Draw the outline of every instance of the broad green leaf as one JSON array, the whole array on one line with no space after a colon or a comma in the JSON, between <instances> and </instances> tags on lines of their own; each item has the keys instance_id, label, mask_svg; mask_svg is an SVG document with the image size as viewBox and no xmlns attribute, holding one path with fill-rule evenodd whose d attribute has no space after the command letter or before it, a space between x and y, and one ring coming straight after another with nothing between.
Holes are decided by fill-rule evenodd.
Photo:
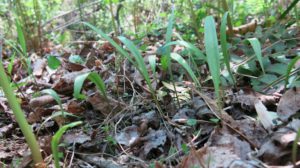
<instances>
[{"instance_id":1,"label":"broad green leaf","mask_svg":"<svg viewBox=\"0 0 300 168\"><path fill-rule=\"evenodd\" d=\"M298 57L293 58L288 65L288 66L285 77L285 89L287 87L289 78L290 78L290 74L294 66L298 61L300 59L299 55Z\"/></svg>"},{"instance_id":2,"label":"broad green leaf","mask_svg":"<svg viewBox=\"0 0 300 168\"><path fill-rule=\"evenodd\" d=\"M60 167L59 162L60 156L59 152L60 154L58 147L59 147L59 143L62 136L65 132L67 130L70 128L77 126L83 123L81 122L83 121L76 121L78 122L73 122L67 125L65 125L58 130L54 135L52 138L51 143L51 148L53 156L55 163L55 167L58 168Z\"/></svg>"},{"instance_id":3,"label":"broad green leaf","mask_svg":"<svg viewBox=\"0 0 300 168\"><path fill-rule=\"evenodd\" d=\"M263 65L263 61L261 47L260 43L257 38L251 38L247 40L250 42L250 43L254 51L257 58L262 69L263 73L265 73L264 67Z\"/></svg>"},{"instance_id":4,"label":"broad green leaf","mask_svg":"<svg viewBox=\"0 0 300 168\"><path fill-rule=\"evenodd\" d=\"M83 86L84 81L87 79L88 79L96 85L99 90L102 94L104 96L107 98L106 90L104 82L100 76L95 72L87 72L89 73L82 74L75 78L74 85L74 91L73 96L78 99L85 99L86 97L86 96L80 93Z\"/></svg>"},{"instance_id":5,"label":"broad green leaf","mask_svg":"<svg viewBox=\"0 0 300 168\"><path fill-rule=\"evenodd\" d=\"M58 68L61 64L60 60L58 59L56 58L58 57L52 56L51 55L47 57L48 66L52 69L54 70Z\"/></svg>"},{"instance_id":6,"label":"broad green leaf","mask_svg":"<svg viewBox=\"0 0 300 168\"><path fill-rule=\"evenodd\" d=\"M236 83L230 67L230 57L228 52L227 41L227 37L226 32L227 22L228 12L226 12L223 17L222 19L220 31L222 32L220 32L221 40L221 46L223 54L224 60L224 62L232 80L234 83L234 84Z\"/></svg>"},{"instance_id":7,"label":"broad green leaf","mask_svg":"<svg viewBox=\"0 0 300 168\"><path fill-rule=\"evenodd\" d=\"M171 58L176 61L182 66L183 66L190 76L194 82L195 82L196 86L201 87L201 85L198 80L196 76L191 68L188 64L179 54L175 53L171 53Z\"/></svg>"},{"instance_id":8,"label":"broad green leaf","mask_svg":"<svg viewBox=\"0 0 300 168\"><path fill-rule=\"evenodd\" d=\"M204 21L204 39L205 47L209 69L211 74L214 85L215 93L219 101L221 100L220 93L219 94L220 86L220 58L218 44L217 36L216 32L215 23L213 16L207 16Z\"/></svg>"}]
</instances>

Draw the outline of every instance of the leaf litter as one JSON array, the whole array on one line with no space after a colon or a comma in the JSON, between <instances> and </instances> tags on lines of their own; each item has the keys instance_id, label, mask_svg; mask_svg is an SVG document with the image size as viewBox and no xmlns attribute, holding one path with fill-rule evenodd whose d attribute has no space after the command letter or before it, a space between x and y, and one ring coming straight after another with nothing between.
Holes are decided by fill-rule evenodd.
<instances>
[{"instance_id":1,"label":"leaf litter","mask_svg":"<svg viewBox=\"0 0 300 168\"><path fill-rule=\"evenodd\" d=\"M59 50L52 49L55 56L60 63L55 69L50 68L49 60L35 55L31 55L34 80L29 78L27 83L22 86L21 82L27 80L21 60L16 59L12 69L12 80L21 85L17 94L22 97L21 104L27 116L35 131L39 130L38 138L44 152L47 157L51 154L50 145L52 135L63 123L78 120L74 117L66 117L52 118L53 113L61 111L54 98L48 95L35 94L41 90L50 88L57 92L62 102L63 110L78 117L86 123L80 128L74 128L66 132L61 142L64 147L60 149L68 160L74 159L72 164L82 167L94 166L111 168L128 167L171 167L183 168L188 167L263 167L292 166L292 146L296 138L300 124L297 114L299 110L299 87L295 87L284 91L282 82L270 86L264 81L261 74L250 80L253 87L245 85L247 79L239 79L241 83L238 92L226 88L224 98L225 108L219 112L212 89L204 87L200 93L190 84L189 74L178 64L174 62L171 69L174 75L175 84L168 82L166 74L160 66L156 66L155 72L149 60L149 56L154 56L156 63L161 62L160 44L154 43L162 39L150 40L145 38L143 42L149 45L148 50L142 53L151 81L151 86L157 90L157 96L166 114L159 114L156 106L151 99L150 91L142 75L128 60L121 60L119 67L115 63L120 57L113 46L108 42L78 46L77 51ZM6 101L2 96L0 100L0 110L4 112L0 116L0 137L5 137L7 141L0 141L0 160L7 163L26 156L29 152L24 140L19 137L20 133ZM88 98L84 100L78 100L73 97L73 89L75 78L87 72L95 72L100 75L105 82L108 93L108 99L100 93L92 82L84 82L82 91ZM261 56L259 62L249 62L249 67L244 67L244 71L236 71L246 76L254 75L263 63L266 71L276 77L283 74L273 68L285 67L278 58L269 64ZM241 58L251 52L246 43L240 43L241 48L231 48L234 54L239 55ZM274 43L273 38L278 39L282 38L280 34L274 37L268 32L260 37L258 32L253 33L267 42L262 46L270 46ZM261 51L271 55L272 50L278 52L293 44L279 43L268 50ZM176 45L171 51L178 53L186 51L182 46ZM207 79L199 77L201 84L207 85ZM207 67L201 66L203 75L208 73ZM28 161L24 160L24 168L30 161L30 157ZM300 159L299 151L296 157ZM122 43L115 39L118 44Z\"/></svg>"}]
</instances>

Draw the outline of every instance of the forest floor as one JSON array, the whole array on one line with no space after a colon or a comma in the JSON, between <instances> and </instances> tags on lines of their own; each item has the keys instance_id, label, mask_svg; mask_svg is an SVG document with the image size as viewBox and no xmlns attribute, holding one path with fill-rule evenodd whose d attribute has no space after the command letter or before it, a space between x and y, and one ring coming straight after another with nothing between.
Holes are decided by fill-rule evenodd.
<instances>
[{"instance_id":1,"label":"forest floor","mask_svg":"<svg viewBox=\"0 0 300 168\"><path fill-rule=\"evenodd\" d=\"M285 76L289 63L300 54L300 33L298 28L292 28L286 29L279 26L275 26L266 30L258 29L249 35L240 35L231 42L230 54L234 55L233 59L247 61L253 54L253 50L245 40L250 37L256 37L262 41L262 50L265 61L265 76L252 78L250 74L237 76L237 87L230 86L229 82L224 78L223 110L218 108L211 81L208 77L208 69L206 63L199 66L201 89L194 86L189 76L180 64L174 62L171 67L172 77L158 66L154 75L149 62L149 57L156 56L156 63L160 62L160 48L164 43L164 31L157 35L150 35L142 39L139 43L151 79L151 84L156 90L156 98L159 103L155 102L144 79L137 69L126 59L122 59L113 46L107 41L82 41L74 42L73 47L66 48L49 42L44 44L43 55L32 53L30 57L32 64L32 75L28 75L26 67L20 57L11 58L11 48L3 46L3 60L22 107L37 137L41 147L44 159L49 167L53 167L51 147L51 138L58 129L67 123L78 121L83 121L81 125L68 130L62 137L60 150L64 156L60 163L66 167L89 168L93 167L110 168L133 167L177 167L181 168L192 167L243 167L252 168L257 167L300 166L300 151L293 150L293 146L298 147L297 133L300 127L300 120L296 114L300 109L300 90L296 84L289 89L285 89ZM31 162L30 151L20 130L4 95L0 91L0 160L4 167L29 167ZM95 84L87 80L81 89L83 99L75 99L74 94L74 82L77 77L88 72L95 72L101 76L106 86L107 98L99 92ZM52 95L40 93L45 89L53 89L58 95L61 101L61 106ZM251 74L260 73L258 61L253 60L245 63L256 68ZM175 44L171 51L177 53L186 51L184 47ZM296 63L291 73L295 79L300 78L297 74L300 64ZM241 62L233 62L231 67L237 67ZM61 111L65 111L66 115L59 115ZM250 69L244 68L245 72Z\"/></svg>"}]
</instances>

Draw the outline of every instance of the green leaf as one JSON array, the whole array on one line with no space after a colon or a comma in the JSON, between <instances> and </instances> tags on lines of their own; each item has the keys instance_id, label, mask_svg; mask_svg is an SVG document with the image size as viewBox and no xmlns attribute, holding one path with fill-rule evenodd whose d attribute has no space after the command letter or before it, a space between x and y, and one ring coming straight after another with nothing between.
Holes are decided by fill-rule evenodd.
<instances>
[{"instance_id":1,"label":"green leaf","mask_svg":"<svg viewBox=\"0 0 300 168\"><path fill-rule=\"evenodd\" d=\"M294 66L298 61L300 59L299 55L298 57L293 58L288 65L288 66L285 77L285 89L287 87L289 78L290 78L290 74Z\"/></svg>"},{"instance_id":2,"label":"green leaf","mask_svg":"<svg viewBox=\"0 0 300 168\"><path fill-rule=\"evenodd\" d=\"M263 65L263 61L261 47L260 43L257 38L251 38L247 40L250 42L250 43L254 51L257 58L262 69L263 73L265 73L264 67Z\"/></svg>"},{"instance_id":3,"label":"green leaf","mask_svg":"<svg viewBox=\"0 0 300 168\"><path fill-rule=\"evenodd\" d=\"M156 56L154 55L152 55L148 57L148 59L152 72L154 77L156 74Z\"/></svg>"},{"instance_id":4,"label":"green leaf","mask_svg":"<svg viewBox=\"0 0 300 168\"><path fill-rule=\"evenodd\" d=\"M221 46L223 54L224 60L224 62L232 80L234 83L235 84L236 82L231 70L230 65L230 57L228 51L227 42L226 38L227 39L226 31L227 23L228 12L226 12L223 17L222 19L220 31L222 32L220 32L221 40Z\"/></svg>"},{"instance_id":5,"label":"green leaf","mask_svg":"<svg viewBox=\"0 0 300 168\"><path fill-rule=\"evenodd\" d=\"M67 125L62 126L54 135L52 138L51 144L51 148L53 156L55 163L55 167L58 168L60 167L59 162L60 156L62 156L58 153L60 153L58 147L59 147L59 143L62 136L65 132L67 130L70 128L77 126L83 123L81 122L83 121L76 121L78 122L73 122Z\"/></svg>"},{"instance_id":6,"label":"green leaf","mask_svg":"<svg viewBox=\"0 0 300 168\"><path fill-rule=\"evenodd\" d=\"M176 61L182 66L183 66L190 76L194 82L195 82L196 86L201 87L201 85L198 80L196 76L191 68L188 64L179 54L175 53L171 53L171 58Z\"/></svg>"},{"instance_id":7,"label":"green leaf","mask_svg":"<svg viewBox=\"0 0 300 168\"><path fill-rule=\"evenodd\" d=\"M221 120L217 118L213 118L209 119L209 120L215 123L217 123Z\"/></svg>"},{"instance_id":8,"label":"green leaf","mask_svg":"<svg viewBox=\"0 0 300 168\"><path fill-rule=\"evenodd\" d=\"M141 54L137 48L133 43L133 42L129 40L125 37L121 36L119 36L120 41L126 46L133 55L135 61L134 62L135 67L137 68L146 81L147 84L149 88L153 91L153 90L150 79L148 71L145 63L143 58Z\"/></svg>"},{"instance_id":9,"label":"green leaf","mask_svg":"<svg viewBox=\"0 0 300 168\"><path fill-rule=\"evenodd\" d=\"M88 79L96 85L99 90L102 94L104 96L107 98L106 90L104 82L100 76L95 72L87 72L89 73L82 74L75 78L74 85L74 91L73 96L77 99L84 99L86 98L85 95L84 95L80 93L83 86L84 81L87 79Z\"/></svg>"},{"instance_id":10,"label":"green leaf","mask_svg":"<svg viewBox=\"0 0 300 168\"><path fill-rule=\"evenodd\" d=\"M195 119L188 119L187 121L187 125L191 126L195 126L197 124L197 120Z\"/></svg>"},{"instance_id":11,"label":"green leaf","mask_svg":"<svg viewBox=\"0 0 300 168\"><path fill-rule=\"evenodd\" d=\"M172 34L173 25L174 15L174 8L172 8L172 12L170 17L169 18L168 27L167 25L166 39L166 43L167 43L171 42ZM166 55L166 62L167 62L166 66L162 66L162 67L166 72L167 68L170 66L170 62L171 58L170 57L171 49L169 45L168 47L166 47L167 54Z\"/></svg>"},{"instance_id":12,"label":"green leaf","mask_svg":"<svg viewBox=\"0 0 300 168\"><path fill-rule=\"evenodd\" d=\"M62 104L61 99L56 92L52 89L44 89L46 90L42 90L41 93L47 94L54 98L54 100L60 105L58 106L62 106Z\"/></svg>"},{"instance_id":13,"label":"green leaf","mask_svg":"<svg viewBox=\"0 0 300 168\"><path fill-rule=\"evenodd\" d=\"M133 63L135 63L132 59L127 51L126 51L120 46L111 38L108 36L101 30L90 24L86 22L81 22L85 25L93 30L109 42L113 45L120 54L124 56L134 65L136 65Z\"/></svg>"},{"instance_id":14,"label":"green leaf","mask_svg":"<svg viewBox=\"0 0 300 168\"><path fill-rule=\"evenodd\" d=\"M191 51L197 58L201 60L205 60L206 62L206 58L201 50L200 50L195 46L192 44L185 41L181 41L182 40L178 41L175 41L168 43L163 47L165 47L173 45L180 45L185 47Z\"/></svg>"},{"instance_id":15,"label":"green leaf","mask_svg":"<svg viewBox=\"0 0 300 168\"><path fill-rule=\"evenodd\" d=\"M204 21L204 39L205 47L209 69L211 73L212 78L214 85L215 93L218 99L218 103L221 100L220 93L219 94L220 86L220 58L218 44L217 36L216 32L215 23L213 16L207 16Z\"/></svg>"},{"instance_id":16,"label":"green leaf","mask_svg":"<svg viewBox=\"0 0 300 168\"><path fill-rule=\"evenodd\" d=\"M48 66L52 69L54 70L58 68L61 64L60 60L58 59L54 56L48 56L47 58Z\"/></svg>"},{"instance_id":17,"label":"green leaf","mask_svg":"<svg viewBox=\"0 0 300 168\"><path fill-rule=\"evenodd\" d=\"M69 57L69 61L73 63L80 64L84 64L84 62L80 56L78 55L72 55Z\"/></svg>"},{"instance_id":18,"label":"green leaf","mask_svg":"<svg viewBox=\"0 0 300 168\"><path fill-rule=\"evenodd\" d=\"M181 146L183 152L187 155L189 153L189 149L187 145L188 144L183 143Z\"/></svg>"},{"instance_id":19,"label":"green leaf","mask_svg":"<svg viewBox=\"0 0 300 168\"><path fill-rule=\"evenodd\" d=\"M27 57L27 51L26 42L22 28L22 27L18 19L15 20L16 24L17 32L18 36L18 40L22 50L24 56Z\"/></svg>"},{"instance_id":20,"label":"green leaf","mask_svg":"<svg viewBox=\"0 0 300 168\"><path fill-rule=\"evenodd\" d=\"M54 113L53 114L45 119L39 127L37 131L37 134L35 135L39 135L39 132L41 128L43 128L44 125L50 120L55 118L59 116L65 116L63 115L77 118L79 118L79 117L73 114L69 113L65 111L59 111Z\"/></svg>"}]
</instances>

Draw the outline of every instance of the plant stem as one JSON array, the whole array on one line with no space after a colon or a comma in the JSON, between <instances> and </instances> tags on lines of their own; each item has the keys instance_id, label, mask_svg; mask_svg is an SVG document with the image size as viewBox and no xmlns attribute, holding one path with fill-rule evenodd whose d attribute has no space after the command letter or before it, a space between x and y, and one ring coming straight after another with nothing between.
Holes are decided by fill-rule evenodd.
<instances>
[{"instance_id":1,"label":"plant stem","mask_svg":"<svg viewBox=\"0 0 300 168\"><path fill-rule=\"evenodd\" d=\"M231 20L230 14L228 14L227 21L229 36L230 39L233 35L233 28ZM229 11L228 5L226 0L222 0L223 10L226 11L224 12Z\"/></svg>"},{"instance_id":2,"label":"plant stem","mask_svg":"<svg viewBox=\"0 0 300 168\"><path fill-rule=\"evenodd\" d=\"M112 2L113 4L112 0L109 0L109 9L111 14L112 24L115 34L116 38L117 37L119 33L118 34L118 30L116 26L115 19L113 11L113 6Z\"/></svg>"},{"instance_id":3,"label":"plant stem","mask_svg":"<svg viewBox=\"0 0 300 168\"><path fill-rule=\"evenodd\" d=\"M25 137L26 141L28 145L31 150L32 156L32 158L35 163L40 163L44 161L40 152L40 148L35 136L32 131L30 126L27 121L24 114L21 109L20 104L19 104L15 95L11 87L10 86L9 81L5 73L5 71L3 65L2 60L0 60L0 86L2 87L7 99L10 106L15 116L16 120L19 125L21 130Z\"/></svg>"}]
</instances>

